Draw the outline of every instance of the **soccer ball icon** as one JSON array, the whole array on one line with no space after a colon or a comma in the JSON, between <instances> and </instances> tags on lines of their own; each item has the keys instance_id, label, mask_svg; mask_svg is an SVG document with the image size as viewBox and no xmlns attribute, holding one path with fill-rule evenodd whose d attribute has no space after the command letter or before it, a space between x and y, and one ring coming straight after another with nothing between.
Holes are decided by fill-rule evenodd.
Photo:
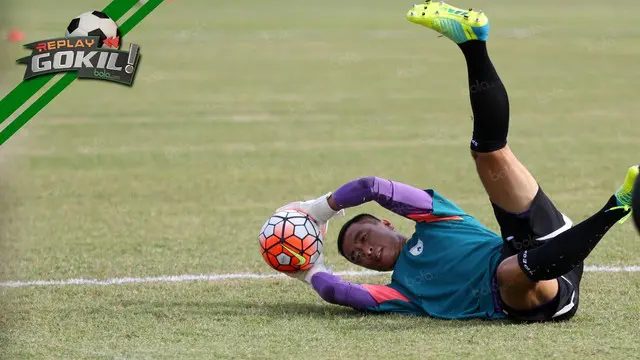
<instances>
[{"instance_id":1,"label":"soccer ball icon","mask_svg":"<svg viewBox=\"0 0 640 360\"><path fill-rule=\"evenodd\" d=\"M98 47L106 47L119 48L119 44L120 32L116 23L107 14L97 11L92 11L81 14L72 20L67 28L65 36L67 37L82 36L96 36L100 38L98 45Z\"/></svg>"},{"instance_id":2,"label":"soccer ball icon","mask_svg":"<svg viewBox=\"0 0 640 360\"><path fill-rule=\"evenodd\" d=\"M293 272L309 269L315 262L321 254L323 245L321 232L316 223L306 214L293 210L285 210L272 215L263 226L258 237L261 248L261 253L265 261L274 269L283 272Z\"/></svg>"}]
</instances>

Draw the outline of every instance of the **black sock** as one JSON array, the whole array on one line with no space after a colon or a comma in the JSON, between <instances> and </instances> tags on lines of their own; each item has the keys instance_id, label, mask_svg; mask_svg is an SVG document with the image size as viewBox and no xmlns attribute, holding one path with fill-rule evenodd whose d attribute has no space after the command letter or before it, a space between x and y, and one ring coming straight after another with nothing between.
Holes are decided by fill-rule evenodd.
<instances>
[{"instance_id":1,"label":"black sock","mask_svg":"<svg viewBox=\"0 0 640 360\"><path fill-rule=\"evenodd\" d=\"M581 264L611 227L629 212L623 209L609 210L617 205L615 196L612 196L603 209L588 219L576 225L572 228L550 239L544 241L544 244L532 249L521 251L518 255L518 262L521 268L530 279L534 281L549 280L557 278L567 273L577 266Z\"/></svg>"},{"instance_id":2,"label":"black sock","mask_svg":"<svg viewBox=\"0 0 640 360\"><path fill-rule=\"evenodd\" d=\"M474 118L474 128L471 149L477 152L490 152L498 150L506 146L509 123L509 102L507 92L496 71L488 55L485 41L469 41L459 45L466 59L468 72L470 99Z\"/></svg>"}]
</instances>

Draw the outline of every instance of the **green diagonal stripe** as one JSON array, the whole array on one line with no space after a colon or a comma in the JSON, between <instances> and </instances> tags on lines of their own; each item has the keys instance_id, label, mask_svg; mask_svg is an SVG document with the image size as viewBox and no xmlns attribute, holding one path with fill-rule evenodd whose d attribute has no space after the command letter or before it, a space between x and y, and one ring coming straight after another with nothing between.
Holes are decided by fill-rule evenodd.
<instances>
[{"instance_id":1,"label":"green diagonal stripe","mask_svg":"<svg viewBox=\"0 0 640 360\"><path fill-rule=\"evenodd\" d=\"M1 124L52 79L55 75L51 74L35 78L28 81L23 81L0 101L0 124ZM102 11L107 14L115 21L119 20L126 13L137 4L137 0L114 0Z\"/></svg>"},{"instance_id":2,"label":"green diagonal stripe","mask_svg":"<svg viewBox=\"0 0 640 360\"><path fill-rule=\"evenodd\" d=\"M67 73L28 108L21 114L8 126L0 132L0 145L4 144L16 132L48 104L77 78L77 73ZM120 28L123 36L136 26L157 7L165 0L150 0L131 16ZM103 10L115 20L120 18L136 4L138 0L115 0ZM44 85L44 82L40 87L35 90L30 96L23 100L19 107ZM1 119L6 120L6 117Z\"/></svg>"},{"instance_id":3,"label":"green diagonal stripe","mask_svg":"<svg viewBox=\"0 0 640 360\"><path fill-rule=\"evenodd\" d=\"M46 75L22 82L0 101L0 125L47 83L53 78L53 75Z\"/></svg>"},{"instance_id":4,"label":"green diagonal stripe","mask_svg":"<svg viewBox=\"0 0 640 360\"><path fill-rule=\"evenodd\" d=\"M112 20L116 21L116 22L132 8L137 4L138 0L114 0L107 6L102 11L109 16Z\"/></svg>"},{"instance_id":5,"label":"green diagonal stripe","mask_svg":"<svg viewBox=\"0 0 640 360\"><path fill-rule=\"evenodd\" d=\"M165 0L150 0L145 4L120 26L119 28L123 36L125 35L136 26L147 16Z\"/></svg>"},{"instance_id":6,"label":"green diagonal stripe","mask_svg":"<svg viewBox=\"0 0 640 360\"><path fill-rule=\"evenodd\" d=\"M77 78L77 73L74 72L65 74L61 79L50 88L29 107L4 129L0 134L0 145L4 144L4 143L27 122L49 103L60 93Z\"/></svg>"}]
</instances>

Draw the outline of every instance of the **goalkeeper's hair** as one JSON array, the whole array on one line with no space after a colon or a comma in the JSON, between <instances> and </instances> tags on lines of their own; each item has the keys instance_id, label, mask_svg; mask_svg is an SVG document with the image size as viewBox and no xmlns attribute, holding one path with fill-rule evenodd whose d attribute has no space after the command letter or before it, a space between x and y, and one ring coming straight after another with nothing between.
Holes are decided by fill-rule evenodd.
<instances>
[{"instance_id":1,"label":"goalkeeper's hair","mask_svg":"<svg viewBox=\"0 0 640 360\"><path fill-rule=\"evenodd\" d=\"M337 240L338 251L343 257L347 258L343 250L344 237L348 229L352 224L365 221L374 222L379 222L380 219L373 215L366 213L361 214L357 215L345 223L340 230Z\"/></svg>"}]
</instances>

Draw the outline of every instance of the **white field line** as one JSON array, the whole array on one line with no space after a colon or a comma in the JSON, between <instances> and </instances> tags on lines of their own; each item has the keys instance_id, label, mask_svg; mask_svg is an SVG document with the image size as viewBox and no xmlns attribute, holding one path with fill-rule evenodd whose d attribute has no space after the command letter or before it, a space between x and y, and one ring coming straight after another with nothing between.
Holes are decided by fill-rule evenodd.
<instances>
[{"instance_id":1,"label":"white field line","mask_svg":"<svg viewBox=\"0 0 640 360\"><path fill-rule=\"evenodd\" d=\"M134 277L114 278L101 280L80 278L63 280L12 281L0 282L0 287L10 287L15 288L37 286L55 286L78 285L95 285L99 286L129 284L142 283L165 283L180 282L203 281L217 281L239 279L258 279L285 278L287 275L279 274L235 273L237 274L203 274L163 276L155 277ZM585 271L590 272L640 272L640 266L626 266L622 267L604 266L585 266ZM346 271L334 273L340 276L368 276L390 274L385 272L367 271Z\"/></svg>"}]
</instances>

